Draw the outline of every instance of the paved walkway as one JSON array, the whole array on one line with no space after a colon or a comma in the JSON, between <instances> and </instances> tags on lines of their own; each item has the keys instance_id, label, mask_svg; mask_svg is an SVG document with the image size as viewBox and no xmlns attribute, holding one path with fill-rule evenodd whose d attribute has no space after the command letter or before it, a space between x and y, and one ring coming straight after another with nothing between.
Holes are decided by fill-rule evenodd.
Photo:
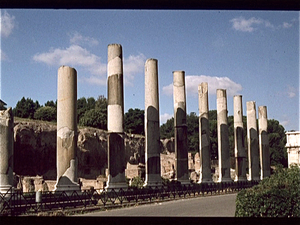
<instances>
[{"instance_id":1,"label":"paved walkway","mask_svg":"<svg viewBox=\"0 0 300 225\"><path fill-rule=\"evenodd\" d=\"M102 216L106 217L131 216L137 216L141 217L146 216L157 216L180 217L234 217L235 212L235 208L236 192L235 194L231 194L211 196L193 198L187 199L183 199L165 202L130 207L118 209L113 209L109 210L83 214L78 216Z\"/></svg>"}]
</instances>

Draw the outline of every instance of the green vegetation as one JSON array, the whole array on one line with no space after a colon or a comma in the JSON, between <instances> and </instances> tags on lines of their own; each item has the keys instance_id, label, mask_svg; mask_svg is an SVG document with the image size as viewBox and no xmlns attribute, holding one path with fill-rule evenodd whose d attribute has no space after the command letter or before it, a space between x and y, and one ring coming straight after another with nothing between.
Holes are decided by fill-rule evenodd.
<instances>
[{"instance_id":1,"label":"green vegetation","mask_svg":"<svg viewBox=\"0 0 300 225\"><path fill-rule=\"evenodd\" d=\"M135 134L139 134L144 135L144 110L141 110L136 108L134 109L131 108L125 113L124 118L124 128L125 132Z\"/></svg>"},{"instance_id":2,"label":"green vegetation","mask_svg":"<svg viewBox=\"0 0 300 225\"><path fill-rule=\"evenodd\" d=\"M235 216L238 217L300 217L300 168L297 166L292 166L290 169L279 167L271 177L263 179L259 184L250 189L245 189L238 193L236 200L236 209Z\"/></svg>"}]
</instances>

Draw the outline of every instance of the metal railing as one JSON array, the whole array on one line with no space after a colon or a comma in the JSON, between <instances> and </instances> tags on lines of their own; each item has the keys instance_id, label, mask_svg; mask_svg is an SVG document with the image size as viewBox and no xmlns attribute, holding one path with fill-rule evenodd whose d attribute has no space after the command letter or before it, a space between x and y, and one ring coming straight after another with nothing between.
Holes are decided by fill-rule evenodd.
<instances>
[{"instance_id":1,"label":"metal railing","mask_svg":"<svg viewBox=\"0 0 300 225\"><path fill-rule=\"evenodd\" d=\"M206 195L221 194L236 192L242 189L249 188L258 184L258 181L242 181L238 182L216 183L188 184L190 185L170 184L159 187L144 187L140 189L128 187L127 189L112 189L108 190L100 189L93 189L81 191L71 191L67 192L63 191L47 192L25 192L13 190L12 188L5 193L0 193L0 215L9 215L14 216L24 214L35 214L42 212L57 210L74 209L78 207L83 208L93 207L97 206L101 208L112 206L120 206L128 204L135 204L184 198L200 196Z\"/></svg>"}]
</instances>

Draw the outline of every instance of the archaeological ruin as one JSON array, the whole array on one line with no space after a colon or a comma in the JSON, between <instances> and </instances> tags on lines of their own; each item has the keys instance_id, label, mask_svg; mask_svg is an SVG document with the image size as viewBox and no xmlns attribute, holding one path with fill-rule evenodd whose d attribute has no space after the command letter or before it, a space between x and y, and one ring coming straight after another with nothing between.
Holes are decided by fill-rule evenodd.
<instances>
[{"instance_id":1,"label":"archaeological ruin","mask_svg":"<svg viewBox=\"0 0 300 225\"><path fill-rule=\"evenodd\" d=\"M141 176L144 172L145 176L144 187L157 187L162 186L162 174L169 173L169 178L188 186L197 173L200 177L193 179L199 183L209 184L217 182L212 177L211 151L209 129L208 83L204 82L198 85L199 123L199 150L194 159L188 151L186 115L186 102L185 71L173 71L174 130L174 138L163 143L160 139L159 120L158 60L150 58L145 63L145 136L138 139L138 150L129 157L127 147L134 137L124 133L124 102L122 46L118 44L109 44L108 49L107 76L107 133L102 133L96 130L88 131L84 136L77 128L77 73L75 69L67 66L61 66L58 70L57 103L56 156L56 181L54 185L54 191L82 191L82 180L79 182L78 167L80 161L84 171L90 172L89 168L84 166L94 160L94 164L103 163L99 168L95 166L94 174L98 173L103 175L106 166L106 178L103 176L106 191L128 188L125 174L132 176ZM237 181L258 181L270 175L270 156L267 129L267 109L265 105L258 107L258 130L257 126L256 105L254 101L246 102L247 114L247 132L243 128L243 107L241 94L234 96L234 132L235 154L235 173L232 177L230 165L227 98L226 89L216 89L217 113L218 149L218 165L217 170L219 183L225 183ZM6 192L14 186L13 175L14 168L13 164L14 126L12 110L9 108L0 112L0 193ZM289 164L293 162L299 162L299 133L287 132L287 146L289 154ZM103 145L108 150L94 159L88 151L98 151L95 145ZM171 145L174 151L163 156L161 148L166 145ZM248 155L245 149L244 133L247 133ZM89 146L84 140L89 139L95 144ZM79 142L83 153L78 155ZM41 181L39 185L43 187L44 183ZM196 173L191 174L192 168ZM98 186L94 182L91 186ZM174 157L174 165L171 161ZM249 171L245 171L248 165Z\"/></svg>"}]
</instances>

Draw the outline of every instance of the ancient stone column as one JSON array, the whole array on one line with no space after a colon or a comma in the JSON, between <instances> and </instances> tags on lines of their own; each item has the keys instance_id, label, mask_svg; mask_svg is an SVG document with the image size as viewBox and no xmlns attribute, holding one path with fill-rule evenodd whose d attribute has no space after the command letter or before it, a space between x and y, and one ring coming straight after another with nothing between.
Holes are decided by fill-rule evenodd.
<instances>
[{"instance_id":1,"label":"ancient stone column","mask_svg":"<svg viewBox=\"0 0 300 225\"><path fill-rule=\"evenodd\" d=\"M5 193L10 190L13 186L13 149L14 137L13 133L14 125L13 119L12 108L11 107L6 110L1 110L0 113L0 193Z\"/></svg>"},{"instance_id":2,"label":"ancient stone column","mask_svg":"<svg viewBox=\"0 0 300 225\"><path fill-rule=\"evenodd\" d=\"M81 190L78 182L77 173L78 160L77 159L77 73L75 69L67 66L61 66L58 70L57 103L57 182L55 186L55 191L66 191Z\"/></svg>"},{"instance_id":3,"label":"ancient stone column","mask_svg":"<svg viewBox=\"0 0 300 225\"><path fill-rule=\"evenodd\" d=\"M265 106L259 106L258 109L258 113L259 133L259 146L260 158L261 178L262 179L271 175L270 166L270 160L269 143L267 129L267 124L268 126L267 119L267 107Z\"/></svg>"},{"instance_id":4,"label":"ancient stone column","mask_svg":"<svg viewBox=\"0 0 300 225\"><path fill-rule=\"evenodd\" d=\"M200 166L200 177L198 183L209 183L214 181L212 181L211 170L211 161L210 142L209 121L209 116L208 118L209 113L208 94L208 83L204 82L198 86L199 108L199 144Z\"/></svg>"},{"instance_id":5,"label":"ancient stone column","mask_svg":"<svg viewBox=\"0 0 300 225\"><path fill-rule=\"evenodd\" d=\"M257 127L256 106L255 101L249 101L246 103L247 111L247 138L248 146L249 176L249 180L259 181L260 180L259 171L259 155L258 140Z\"/></svg>"},{"instance_id":6,"label":"ancient stone column","mask_svg":"<svg viewBox=\"0 0 300 225\"><path fill-rule=\"evenodd\" d=\"M125 155L124 132L123 126L124 122L124 109L123 86L123 71L122 50L122 46L118 44L109 44L108 47L108 64L107 69L108 77L107 81L108 95L107 122L108 135L107 139L108 143L108 179L106 188L107 190L114 189L127 188L127 184L125 178L125 170L126 166Z\"/></svg>"},{"instance_id":7,"label":"ancient stone column","mask_svg":"<svg viewBox=\"0 0 300 225\"><path fill-rule=\"evenodd\" d=\"M229 139L228 127L227 116L228 113L227 108L227 101L226 90L224 89L217 89L217 120L218 142L218 146L219 168L219 178L218 182L230 182L232 181L230 171L230 160Z\"/></svg>"},{"instance_id":8,"label":"ancient stone column","mask_svg":"<svg viewBox=\"0 0 300 225\"><path fill-rule=\"evenodd\" d=\"M243 119L242 95L237 95L235 96L234 97L234 131L235 151L236 168L235 175L235 181L245 181L247 180L246 173L246 160L247 156L245 148L244 136Z\"/></svg>"},{"instance_id":9,"label":"ancient stone column","mask_svg":"<svg viewBox=\"0 0 300 225\"><path fill-rule=\"evenodd\" d=\"M175 144L175 180L179 181L183 186L190 183L189 179L188 166L188 150L187 135L186 112L186 105L185 82L185 71L173 71L173 86L174 108L174 122Z\"/></svg>"},{"instance_id":10,"label":"ancient stone column","mask_svg":"<svg viewBox=\"0 0 300 225\"><path fill-rule=\"evenodd\" d=\"M158 79L158 61L155 59L148 59L145 64L145 165L146 163L145 170L146 170L145 177L145 186L161 186L162 184L161 174L160 159L160 138L159 115L159 102Z\"/></svg>"}]
</instances>

